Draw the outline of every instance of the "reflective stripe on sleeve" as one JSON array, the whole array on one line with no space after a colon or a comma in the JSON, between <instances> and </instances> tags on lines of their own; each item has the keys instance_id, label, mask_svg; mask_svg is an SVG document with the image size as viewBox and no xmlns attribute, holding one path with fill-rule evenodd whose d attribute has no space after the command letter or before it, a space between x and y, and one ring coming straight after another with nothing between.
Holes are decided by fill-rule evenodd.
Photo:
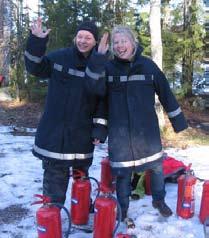
<instances>
[{"instance_id":1,"label":"reflective stripe on sleeve","mask_svg":"<svg viewBox=\"0 0 209 238\"><path fill-rule=\"evenodd\" d=\"M92 72L87 66L86 70L86 74L90 77L96 80L97 80L101 77L104 77L105 76L105 72L100 73L102 74Z\"/></svg>"},{"instance_id":2,"label":"reflective stripe on sleeve","mask_svg":"<svg viewBox=\"0 0 209 238\"><path fill-rule=\"evenodd\" d=\"M42 59L42 57L40 57L32 55L27 51L25 51L24 55L31 61L36 63L40 63Z\"/></svg>"},{"instance_id":3,"label":"reflective stripe on sleeve","mask_svg":"<svg viewBox=\"0 0 209 238\"><path fill-rule=\"evenodd\" d=\"M170 112L168 112L168 117L171 118L172 118L178 115L182 112L180 106L177 110Z\"/></svg>"},{"instance_id":4,"label":"reflective stripe on sleeve","mask_svg":"<svg viewBox=\"0 0 209 238\"><path fill-rule=\"evenodd\" d=\"M56 70L61 72L63 68L63 66L59 64L55 63L54 64L54 69L56 69Z\"/></svg>"}]
</instances>

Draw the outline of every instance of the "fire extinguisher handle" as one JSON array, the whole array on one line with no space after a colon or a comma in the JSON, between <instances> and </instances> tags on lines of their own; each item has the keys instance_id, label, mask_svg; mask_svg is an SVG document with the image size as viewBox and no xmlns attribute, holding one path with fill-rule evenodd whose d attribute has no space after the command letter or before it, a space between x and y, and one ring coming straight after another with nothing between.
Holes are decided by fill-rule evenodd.
<instances>
[{"instance_id":1,"label":"fire extinguisher handle","mask_svg":"<svg viewBox=\"0 0 209 238\"><path fill-rule=\"evenodd\" d=\"M59 208L64 210L67 215L69 223L68 228L65 234L65 238L68 238L70 234L71 230L72 223L71 220L70 215L66 207L65 208L62 204L58 203L50 203L53 205L57 206Z\"/></svg>"},{"instance_id":2,"label":"fire extinguisher handle","mask_svg":"<svg viewBox=\"0 0 209 238\"><path fill-rule=\"evenodd\" d=\"M189 164L186 169L186 171L192 170L191 169L192 163L189 163Z\"/></svg>"},{"instance_id":3,"label":"fire extinguisher handle","mask_svg":"<svg viewBox=\"0 0 209 238\"><path fill-rule=\"evenodd\" d=\"M73 169L72 173L70 173L70 177L73 177L73 179L78 179L84 177L86 177L86 173L84 171L77 169Z\"/></svg>"},{"instance_id":4,"label":"fire extinguisher handle","mask_svg":"<svg viewBox=\"0 0 209 238\"><path fill-rule=\"evenodd\" d=\"M31 205L40 204L46 204L51 202L51 198L47 196L38 194L35 194L34 197L36 197L40 199L41 200L36 201L32 203L31 204Z\"/></svg>"}]
</instances>

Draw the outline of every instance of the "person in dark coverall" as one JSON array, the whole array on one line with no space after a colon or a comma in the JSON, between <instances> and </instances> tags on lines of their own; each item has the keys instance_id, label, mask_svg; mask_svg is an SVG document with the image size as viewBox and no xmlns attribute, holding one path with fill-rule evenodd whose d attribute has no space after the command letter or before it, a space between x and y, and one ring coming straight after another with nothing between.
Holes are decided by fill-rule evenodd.
<instances>
[{"instance_id":1,"label":"person in dark coverall","mask_svg":"<svg viewBox=\"0 0 209 238\"><path fill-rule=\"evenodd\" d=\"M39 17L32 25L30 35L26 45L25 56L25 62L27 71L31 74L43 78L48 78L48 92L44 111L37 129L33 150L33 154L42 160L42 165L44 170L43 179L43 194L49 196L52 201L64 204L66 197L66 193L69 181L69 168L78 169L88 174L88 170L92 162L94 145L105 141L107 133L107 123L102 94L90 95L86 89L86 78L91 78L99 84L104 85L100 81L104 74L104 63L107 59L106 53L108 46L100 43L107 39L107 35L104 34L97 48L98 30L93 21L84 21L78 27L76 33L74 47L60 49L45 55L47 41L50 30L42 31L42 21ZM105 50L102 46L106 46Z\"/></svg>"},{"instance_id":2,"label":"person in dark coverall","mask_svg":"<svg viewBox=\"0 0 209 238\"><path fill-rule=\"evenodd\" d=\"M131 177L133 172L139 172L151 170L151 178L152 204L154 208L157 208L162 216L167 217L171 216L172 212L165 202L165 187L162 166L163 152L157 115L155 109L155 95L156 93L170 121L175 132L177 133L187 128L187 123L177 101L170 88L167 80L164 74L150 58L141 55L142 51L141 47L137 42L132 31L127 26L117 26L112 30L111 39L111 46L114 57L106 66L106 70L107 88L102 89L107 91L108 109L108 145L110 162L113 174L116 176L116 191L118 200L122 210L122 221L126 218L129 205L129 197L131 194ZM87 79L89 91L101 93L99 87L91 78Z\"/></svg>"}]
</instances>

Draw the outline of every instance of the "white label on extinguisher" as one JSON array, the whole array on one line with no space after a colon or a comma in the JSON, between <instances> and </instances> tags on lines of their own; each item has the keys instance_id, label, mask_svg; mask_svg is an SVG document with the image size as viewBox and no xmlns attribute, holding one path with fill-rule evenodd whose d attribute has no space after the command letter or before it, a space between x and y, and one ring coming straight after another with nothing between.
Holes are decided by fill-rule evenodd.
<instances>
[{"instance_id":1,"label":"white label on extinguisher","mask_svg":"<svg viewBox=\"0 0 209 238\"><path fill-rule=\"evenodd\" d=\"M37 228L38 232L42 233L46 233L47 230L46 227L38 225Z\"/></svg>"},{"instance_id":2,"label":"white label on extinguisher","mask_svg":"<svg viewBox=\"0 0 209 238\"><path fill-rule=\"evenodd\" d=\"M72 197L71 202L74 204L78 204L78 200L73 198Z\"/></svg>"},{"instance_id":3,"label":"white label on extinguisher","mask_svg":"<svg viewBox=\"0 0 209 238\"><path fill-rule=\"evenodd\" d=\"M189 203L185 203L184 201L183 206L183 208L190 208L191 205Z\"/></svg>"},{"instance_id":4,"label":"white label on extinguisher","mask_svg":"<svg viewBox=\"0 0 209 238\"><path fill-rule=\"evenodd\" d=\"M94 212L97 213L98 211L98 209L96 208L94 208Z\"/></svg>"}]
</instances>

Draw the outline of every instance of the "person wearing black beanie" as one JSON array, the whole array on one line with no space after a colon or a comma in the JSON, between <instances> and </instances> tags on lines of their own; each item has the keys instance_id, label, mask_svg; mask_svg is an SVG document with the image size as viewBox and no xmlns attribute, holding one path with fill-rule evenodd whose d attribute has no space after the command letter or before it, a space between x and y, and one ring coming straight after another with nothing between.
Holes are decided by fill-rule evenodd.
<instances>
[{"instance_id":1,"label":"person wearing black beanie","mask_svg":"<svg viewBox=\"0 0 209 238\"><path fill-rule=\"evenodd\" d=\"M98 38L98 29L94 22L90 21L85 21L80 24L76 30L75 45L71 47L58 50L45 54L50 28L43 32L41 18L38 18L32 25L30 34L26 45L25 56L25 63L27 71L31 74L39 78L44 78L48 79L48 89L44 112L39 123L36 134L33 149L33 155L42 160L42 166L44 170L43 179L43 194L51 198L51 202L65 204L66 194L69 181L69 169L73 168L82 171L86 176L93 159L93 153L95 144L104 143L107 135L107 117L102 96L106 93L101 91L96 95L89 94L86 83L87 79L92 79L94 84L99 84L104 75L105 66L107 59L106 53L108 49L108 35L104 34L96 50Z\"/></svg>"},{"instance_id":2,"label":"person wearing black beanie","mask_svg":"<svg viewBox=\"0 0 209 238\"><path fill-rule=\"evenodd\" d=\"M83 54L84 57L88 57L91 53L91 52L95 47L97 45L98 37L98 29L94 22L92 21L85 21L81 23L80 24L76 31L75 41L75 45L79 52Z\"/></svg>"},{"instance_id":3,"label":"person wearing black beanie","mask_svg":"<svg viewBox=\"0 0 209 238\"><path fill-rule=\"evenodd\" d=\"M81 23L80 24L77 28L76 33L76 34L81 30L89 31L94 37L95 41L98 41L98 29L95 23L96 22L90 21L85 21Z\"/></svg>"}]
</instances>

